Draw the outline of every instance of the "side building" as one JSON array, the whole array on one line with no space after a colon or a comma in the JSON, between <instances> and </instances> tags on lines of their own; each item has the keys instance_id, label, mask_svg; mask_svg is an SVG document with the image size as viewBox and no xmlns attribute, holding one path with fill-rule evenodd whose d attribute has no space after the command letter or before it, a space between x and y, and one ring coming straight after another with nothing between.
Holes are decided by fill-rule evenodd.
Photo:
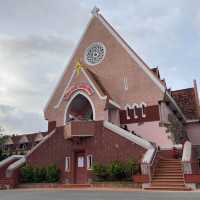
<instances>
[{"instance_id":1,"label":"side building","mask_svg":"<svg viewBox=\"0 0 200 200\"><path fill-rule=\"evenodd\" d=\"M14 155L24 155L27 153L40 142L46 137L48 133L46 132L38 132L36 133L24 134L8 136L3 145L2 143L1 150L2 148L2 153L7 156Z\"/></svg>"}]
</instances>

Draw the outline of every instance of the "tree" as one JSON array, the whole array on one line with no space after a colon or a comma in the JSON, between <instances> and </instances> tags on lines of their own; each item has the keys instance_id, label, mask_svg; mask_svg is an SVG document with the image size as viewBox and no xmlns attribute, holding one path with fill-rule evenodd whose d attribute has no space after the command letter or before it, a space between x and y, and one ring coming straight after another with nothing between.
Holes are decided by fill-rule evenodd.
<instances>
[{"instance_id":1,"label":"tree","mask_svg":"<svg viewBox=\"0 0 200 200\"><path fill-rule=\"evenodd\" d=\"M5 130L1 125L0 127L0 146L2 146L7 140L9 136L4 134Z\"/></svg>"},{"instance_id":2,"label":"tree","mask_svg":"<svg viewBox=\"0 0 200 200\"><path fill-rule=\"evenodd\" d=\"M3 146L7 140L9 136L4 134L5 130L1 125L0 127L0 161L6 158L7 157L4 153L3 150Z\"/></svg>"}]
</instances>

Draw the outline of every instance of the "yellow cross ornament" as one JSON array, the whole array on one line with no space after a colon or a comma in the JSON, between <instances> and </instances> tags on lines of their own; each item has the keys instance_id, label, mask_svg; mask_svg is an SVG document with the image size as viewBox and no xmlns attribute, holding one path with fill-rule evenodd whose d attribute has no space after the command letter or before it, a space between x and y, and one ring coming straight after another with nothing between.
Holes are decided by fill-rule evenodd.
<instances>
[{"instance_id":1,"label":"yellow cross ornament","mask_svg":"<svg viewBox=\"0 0 200 200\"><path fill-rule=\"evenodd\" d=\"M81 63L79 62L81 61L77 61L76 66L76 72L78 77L81 71L82 66L83 67Z\"/></svg>"}]
</instances>

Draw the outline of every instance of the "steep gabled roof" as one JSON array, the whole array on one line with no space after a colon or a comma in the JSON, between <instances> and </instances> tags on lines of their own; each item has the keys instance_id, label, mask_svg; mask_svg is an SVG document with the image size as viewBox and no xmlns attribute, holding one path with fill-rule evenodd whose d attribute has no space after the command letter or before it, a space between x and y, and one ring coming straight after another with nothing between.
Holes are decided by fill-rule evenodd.
<instances>
[{"instance_id":1,"label":"steep gabled roof","mask_svg":"<svg viewBox=\"0 0 200 200\"><path fill-rule=\"evenodd\" d=\"M147 65L136 53L126 42L114 29L104 18L102 15L97 12L92 14L94 15L93 16L90 21L87 27L86 26L86 30L81 38L80 42L78 43L77 47L72 55L72 57L69 63L71 63L78 48L81 43L82 39L83 39L92 20L97 19L109 33L109 34L113 36L120 46L121 47L126 51L130 58L132 58L137 65L137 66L143 70L144 74L146 74L149 80L151 80L156 87L155 88L161 92L159 93L165 94L176 108L184 120L186 119L184 115L179 107L170 94L166 90L166 85L164 80L160 80L159 76L154 73ZM50 107L51 103L49 102L53 102L53 103L52 107L56 108L60 104L62 97L60 98L60 91L58 92L59 94L57 95L54 95L59 87L60 84L65 81L64 73L66 75L67 73L68 68L66 68L65 71L53 93L46 106L44 111L47 113L48 107ZM105 92L97 82L95 79L91 82L95 84L96 84L97 91L104 93ZM110 98L116 98L115 100L117 101L120 100L113 96L114 97L110 96ZM50 100L55 96L55 102L54 102ZM58 102L57 99L57 98L59 98ZM102 85L104 84L103 82Z\"/></svg>"},{"instance_id":2,"label":"steep gabled roof","mask_svg":"<svg viewBox=\"0 0 200 200\"><path fill-rule=\"evenodd\" d=\"M115 30L105 19L101 14L98 13L94 14L93 12L93 15L86 27L86 28L81 38L78 43L72 56L69 62L69 64L72 60L86 33L88 28L95 17L96 18L97 18L108 31L111 35L115 36L114 37L127 52L134 60L138 65L139 67L143 69L143 70L148 76L159 88L164 94L165 92L165 88L159 79L153 74L151 70L147 65L136 53L127 43ZM63 77L67 70L67 68L66 68L58 83L53 92L50 98L45 107L44 112L48 109L48 107L50 104L51 100L55 94L57 89L58 89L60 84L63 79ZM59 102L58 102L55 107L61 103Z\"/></svg>"}]
</instances>

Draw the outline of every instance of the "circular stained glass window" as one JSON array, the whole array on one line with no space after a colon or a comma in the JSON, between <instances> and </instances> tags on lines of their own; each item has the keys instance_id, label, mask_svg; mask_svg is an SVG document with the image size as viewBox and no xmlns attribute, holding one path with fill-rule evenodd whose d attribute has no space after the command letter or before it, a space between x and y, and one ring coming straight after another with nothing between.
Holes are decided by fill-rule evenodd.
<instances>
[{"instance_id":1,"label":"circular stained glass window","mask_svg":"<svg viewBox=\"0 0 200 200\"><path fill-rule=\"evenodd\" d=\"M106 50L105 46L103 46L105 45L99 42L94 42L96 43L93 43L86 49L85 54L85 62L90 65L96 65L100 63L101 63L105 56Z\"/></svg>"}]
</instances>

